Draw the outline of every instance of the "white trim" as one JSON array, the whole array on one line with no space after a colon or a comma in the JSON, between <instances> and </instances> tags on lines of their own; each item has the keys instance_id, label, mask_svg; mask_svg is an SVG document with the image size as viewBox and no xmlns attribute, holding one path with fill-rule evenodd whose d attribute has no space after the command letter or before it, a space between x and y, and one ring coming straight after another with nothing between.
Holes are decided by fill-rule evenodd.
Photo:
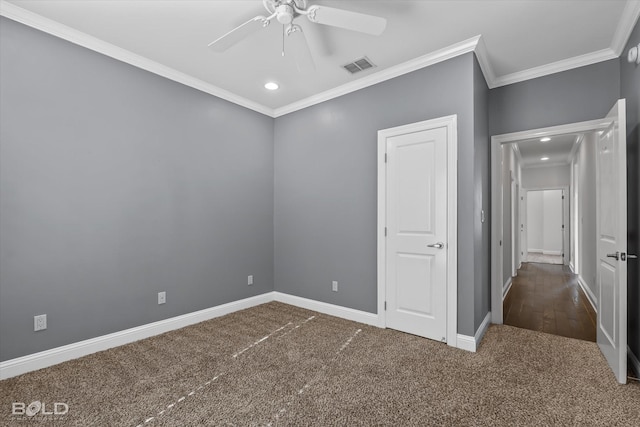
<instances>
[{"instance_id":1,"label":"white trim","mask_svg":"<svg viewBox=\"0 0 640 427\"><path fill-rule=\"evenodd\" d=\"M267 107L218 87L127 50L101 40L97 38L17 6L4 0L0 0L0 15L70 42L97 52L131 65L193 88L268 116L273 117L273 109Z\"/></svg>"},{"instance_id":2,"label":"white trim","mask_svg":"<svg viewBox=\"0 0 640 427\"><path fill-rule=\"evenodd\" d=\"M477 347L476 345L475 338L470 336L459 334L457 334L457 348L471 352L476 352Z\"/></svg>"},{"instance_id":3,"label":"white trim","mask_svg":"<svg viewBox=\"0 0 640 427\"><path fill-rule=\"evenodd\" d=\"M590 304L596 313L598 312L597 305L597 298L586 283L582 276L578 275L578 284L585 294Z\"/></svg>"},{"instance_id":4,"label":"white trim","mask_svg":"<svg viewBox=\"0 0 640 427\"><path fill-rule=\"evenodd\" d=\"M545 137L549 137L566 134L587 132L595 130L601 130L606 128L611 122L611 120L605 118L593 120L561 125L535 129L504 134L492 136L492 143L504 144L527 139L535 139Z\"/></svg>"},{"instance_id":5,"label":"white trim","mask_svg":"<svg viewBox=\"0 0 640 427\"><path fill-rule=\"evenodd\" d=\"M274 300L280 302L302 308L341 318L349 320L374 326L379 326L378 315L371 313L345 307L296 296L275 291L273 292Z\"/></svg>"},{"instance_id":6,"label":"white trim","mask_svg":"<svg viewBox=\"0 0 640 427\"><path fill-rule=\"evenodd\" d=\"M536 249L528 248L527 251L529 253L537 253L542 254L543 252L543 250L541 249Z\"/></svg>"},{"instance_id":7,"label":"white trim","mask_svg":"<svg viewBox=\"0 0 640 427\"><path fill-rule=\"evenodd\" d=\"M623 11L620 21L617 26L611 45L612 50L615 52L616 56L620 56L627 42L640 15L640 1L636 0L628 0Z\"/></svg>"},{"instance_id":8,"label":"white trim","mask_svg":"<svg viewBox=\"0 0 640 427\"><path fill-rule=\"evenodd\" d=\"M544 250L542 253L545 255L550 255L557 256L562 255L562 251L556 251Z\"/></svg>"},{"instance_id":9,"label":"white trim","mask_svg":"<svg viewBox=\"0 0 640 427\"><path fill-rule=\"evenodd\" d=\"M492 312L488 312L482 322L478 329L473 337L465 335L457 334L458 348L472 352L476 352L479 345L490 325L491 313Z\"/></svg>"},{"instance_id":10,"label":"white trim","mask_svg":"<svg viewBox=\"0 0 640 427\"><path fill-rule=\"evenodd\" d=\"M497 77L493 83L493 87L499 87L528 80L569 70L617 58L618 57L612 48L607 48L596 51L544 65L521 71Z\"/></svg>"},{"instance_id":11,"label":"white trim","mask_svg":"<svg viewBox=\"0 0 640 427\"><path fill-rule=\"evenodd\" d=\"M640 377L640 362L638 358L631 350L629 346L627 346L628 359L630 362L630 366L637 377Z\"/></svg>"},{"instance_id":12,"label":"white trim","mask_svg":"<svg viewBox=\"0 0 640 427\"><path fill-rule=\"evenodd\" d=\"M386 299L386 239L385 235L387 194L386 189L386 138L392 135L442 127L447 127L447 133L448 190L447 199L448 221L447 240L447 326L446 339L449 346L458 347L457 340L457 305L458 301L457 292L457 162L458 143L457 130L457 115L443 117L378 131L378 150L377 215L378 219L377 228L377 261L378 317L379 327L386 327L386 317L384 304Z\"/></svg>"},{"instance_id":13,"label":"white trim","mask_svg":"<svg viewBox=\"0 0 640 427\"><path fill-rule=\"evenodd\" d=\"M513 278L511 277L509 277L503 286L503 302L506 298L513 284Z\"/></svg>"},{"instance_id":14,"label":"white trim","mask_svg":"<svg viewBox=\"0 0 640 427\"><path fill-rule=\"evenodd\" d=\"M9 378L36 370L52 366L57 364L161 334L259 305L275 301L366 324L379 326L378 315L366 312L273 291L264 294L155 322L101 336L5 361L0 363L0 380Z\"/></svg>"},{"instance_id":15,"label":"white trim","mask_svg":"<svg viewBox=\"0 0 640 427\"><path fill-rule=\"evenodd\" d=\"M503 185L502 178L502 164L501 145L522 140L540 138L546 136L551 136L574 133L580 133L604 129L611 122L608 118L601 119L543 128L491 136L491 291L492 323L503 324L503 310L502 303L503 291L502 270L503 260L502 247L498 244L502 240L503 220L503 214L502 210L503 200L502 189Z\"/></svg>"},{"instance_id":16,"label":"white trim","mask_svg":"<svg viewBox=\"0 0 640 427\"><path fill-rule=\"evenodd\" d=\"M573 262L574 261L570 261L568 266L569 266L570 271L574 274L576 274L575 269Z\"/></svg>"},{"instance_id":17,"label":"white trim","mask_svg":"<svg viewBox=\"0 0 640 427\"><path fill-rule=\"evenodd\" d=\"M124 49L3 0L0 0L0 15L60 38L185 85L268 116L276 118L402 75L458 56L470 52L474 52L488 86L491 89L612 59L619 57L640 15L640 0L628 0L613 38L611 47L522 71L496 77L482 36L478 35L422 56L388 68L343 85L275 109L263 105Z\"/></svg>"},{"instance_id":18,"label":"white trim","mask_svg":"<svg viewBox=\"0 0 640 427\"><path fill-rule=\"evenodd\" d=\"M54 365L94 353L137 341L218 317L234 312L270 302L274 300L273 291L264 294L190 313L136 327L59 347L5 361L0 363L0 380L13 377L21 374Z\"/></svg>"},{"instance_id":19,"label":"white trim","mask_svg":"<svg viewBox=\"0 0 640 427\"><path fill-rule=\"evenodd\" d=\"M436 51L388 68L379 71L359 79L279 108L275 109L273 116L276 118L335 98L391 79L453 58L474 51L481 37L477 36L471 38Z\"/></svg>"},{"instance_id":20,"label":"white trim","mask_svg":"<svg viewBox=\"0 0 640 427\"><path fill-rule=\"evenodd\" d=\"M495 88L495 83L496 77L495 72L491 63L489 59L489 55L483 37L479 37L475 50L476 57L489 89Z\"/></svg>"}]
</instances>

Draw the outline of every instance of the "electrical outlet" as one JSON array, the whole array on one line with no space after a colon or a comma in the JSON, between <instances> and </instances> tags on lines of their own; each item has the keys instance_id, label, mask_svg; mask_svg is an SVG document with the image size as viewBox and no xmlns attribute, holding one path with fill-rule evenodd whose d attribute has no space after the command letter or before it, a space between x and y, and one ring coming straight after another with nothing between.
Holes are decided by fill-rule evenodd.
<instances>
[{"instance_id":1,"label":"electrical outlet","mask_svg":"<svg viewBox=\"0 0 640 427\"><path fill-rule=\"evenodd\" d=\"M164 291L158 293L158 304L165 304L166 302L166 292Z\"/></svg>"},{"instance_id":2,"label":"electrical outlet","mask_svg":"<svg viewBox=\"0 0 640 427\"><path fill-rule=\"evenodd\" d=\"M334 292L338 292L338 282L336 281L332 281L332 291Z\"/></svg>"},{"instance_id":3,"label":"electrical outlet","mask_svg":"<svg viewBox=\"0 0 640 427\"><path fill-rule=\"evenodd\" d=\"M253 275L249 275L248 277L247 284L249 285L253 285Z\"/></svg>"},{"instance_id":4,"label":"electrical outlet","mask_svg":"<svg viewBox=\"0 0 640 427\"><path fill-rule=\"evenodd\" d=\"M38 315L34 316L34 331L38 331L47 329L47 319L46 314L42 314L44 315Z\"/></svg>"}]
</instances>

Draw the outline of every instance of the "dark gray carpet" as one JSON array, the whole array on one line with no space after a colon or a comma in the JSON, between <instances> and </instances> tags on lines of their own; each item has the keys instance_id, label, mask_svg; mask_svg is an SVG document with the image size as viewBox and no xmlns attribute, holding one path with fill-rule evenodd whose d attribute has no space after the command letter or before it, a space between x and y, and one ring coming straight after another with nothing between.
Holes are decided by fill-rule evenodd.
<instances>
[{"instance_id":1,"label":"dark gray carpet","mask_svg":"<svg viewBox=\"0 0 640 427\"><path fill-rule=\"evenodd\" d=\"M0 425L111 426L312 426L388 425L393 426L458 425L581 425L640 425L640 384L618 385L595 344L506 326L491 326L477 354L461 351L436 342L390 330L384 330L277 303L271 303L0 382ZM70 406L67 415L11 415L12 402L36 402L64 402Z\"/></svg>"}]
</instances>

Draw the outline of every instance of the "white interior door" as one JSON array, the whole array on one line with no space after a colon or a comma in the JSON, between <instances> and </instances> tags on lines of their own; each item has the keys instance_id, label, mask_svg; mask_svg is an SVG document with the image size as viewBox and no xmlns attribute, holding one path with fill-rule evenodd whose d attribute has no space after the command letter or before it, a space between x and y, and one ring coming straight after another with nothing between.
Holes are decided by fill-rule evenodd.
<instances>
[{"instance_id":1,"label":"white interior door","mask_svg":"<svg viewBox=\"0 0 640 427\"><path fill-rule=\"evenodd\" d=\"M392 136L386 139L387 165L387 192L386 299L387 303L386 324L391 328L440 341L446 341L447 331L447 169L447 128L440 127Z\"/></svg>"},{"instance_id":2,"label":"white interior door","mask_svg":"<svg viewBox=\"0 0 640 427\"><path fill-rule=\"evenodd\" d=\"M625 100L619 100L607 116L612 122L600 135L597 146L596 188L597 212L597 249L598 257L597 272L598 294L597 331L597 342L619 383L627 383L627 276L626 253L627 249L626 186L626 139Z\"/></svg>"}]
</instances>

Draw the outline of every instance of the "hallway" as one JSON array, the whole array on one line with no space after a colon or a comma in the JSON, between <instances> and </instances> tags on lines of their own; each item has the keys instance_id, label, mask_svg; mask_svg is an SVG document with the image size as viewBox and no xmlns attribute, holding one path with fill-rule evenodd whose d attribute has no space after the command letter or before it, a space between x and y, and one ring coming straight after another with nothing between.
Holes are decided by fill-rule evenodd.
<instances>
[{"instance_id":1,"label":"hallway","mask_svg":"<svg viewBox=\"0 0 640 427\"><path fill-rule=\"evenodd\" d=\"M577 276L571 273L568 266L537 263L523 263L517 274L513 279L513 284L503 303L504 315L504 324L531 330L541 331L551 334L595 342L596 338L596 314L578 283Z\"/></svg>"}]
</instances>

